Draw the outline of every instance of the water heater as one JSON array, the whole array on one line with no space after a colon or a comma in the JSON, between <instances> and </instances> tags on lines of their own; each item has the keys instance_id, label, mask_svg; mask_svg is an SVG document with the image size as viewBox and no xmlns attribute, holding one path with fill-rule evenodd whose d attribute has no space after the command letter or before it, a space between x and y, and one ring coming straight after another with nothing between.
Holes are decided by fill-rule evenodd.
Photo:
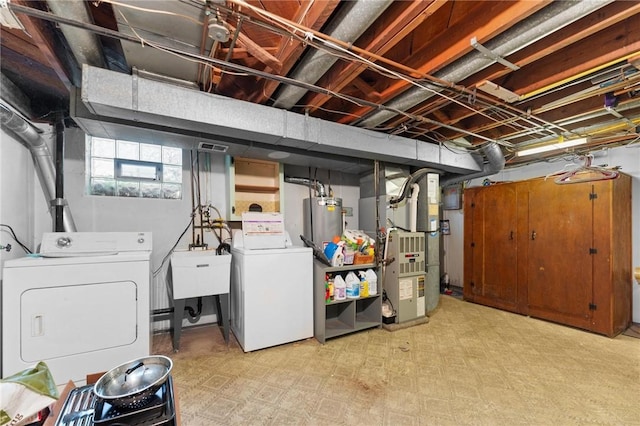
<instances>
[{"instance_id":1,"label":"water heater","mask_svg":"<svg viewBox=\"0 0 640 426\"><path fill-rule=\"evenodd\" d=\"M303 200L304 227L304 236L318 245L322 247L322 243L331 241L335 235L341 236L343 231L342 202L342 198L324 197L314 197L312 198L307 198Z\"/></svg>"}]
</instances>

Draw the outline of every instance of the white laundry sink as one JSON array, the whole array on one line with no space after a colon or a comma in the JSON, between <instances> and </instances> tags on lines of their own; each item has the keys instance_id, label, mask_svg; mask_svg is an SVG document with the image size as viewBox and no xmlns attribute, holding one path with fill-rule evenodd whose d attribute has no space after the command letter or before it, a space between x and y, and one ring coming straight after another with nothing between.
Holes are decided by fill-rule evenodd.
<instances>
[{"instance_id":1,"label":"white laundry sink","mask_svg":"<svg viewBox=\"0 0 640 426\"><path fill-rule=\"evenodd\" d=\"M181 299L228 293L230 288L230 266L232 256L229 254L217 255L215 251L209 250L203 251L177 251L173 253L171 259L173 290L173 299Z\"/></svg>"}]
</instances>

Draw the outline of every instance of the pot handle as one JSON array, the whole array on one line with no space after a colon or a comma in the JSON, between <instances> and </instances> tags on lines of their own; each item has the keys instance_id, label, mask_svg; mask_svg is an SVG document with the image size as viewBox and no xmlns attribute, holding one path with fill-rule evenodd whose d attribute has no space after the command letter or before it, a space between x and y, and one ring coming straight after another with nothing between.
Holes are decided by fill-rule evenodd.
<instances>
[{"instance_id":1,"label":"pot handle","mask_svg":"<svg viewBox=\"0 0 640 426\"><path fill-rule=\"evenodd\" d=\"M144 364L143 362L139 362L138 364L130 368L125 371L125 382L126 380L126 376L130 374L135 370L143 366Z\"/></svg>"}]
</instances>

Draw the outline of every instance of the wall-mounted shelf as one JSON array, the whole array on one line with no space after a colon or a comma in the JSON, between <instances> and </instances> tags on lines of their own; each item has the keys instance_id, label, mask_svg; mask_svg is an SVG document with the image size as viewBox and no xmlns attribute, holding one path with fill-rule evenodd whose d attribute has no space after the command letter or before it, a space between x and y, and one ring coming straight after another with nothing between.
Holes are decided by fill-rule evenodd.
<instances>
[{"instance_id":1,"label":"wall-mounted shelf","mask_svg":"<svg viewBox=\"0 0 640 426\"><path fill-rule=\"evenodd\" d=\"M283 168L281 164L271 161L227 156L226 163L229 180L229 192L228 196L229 202L228 220L241 220L242 212L250 211L250 206L257 205L265 212L278 212L282 213L283 197L282 191L284 180Z\"/></svg>"}]
</instances>

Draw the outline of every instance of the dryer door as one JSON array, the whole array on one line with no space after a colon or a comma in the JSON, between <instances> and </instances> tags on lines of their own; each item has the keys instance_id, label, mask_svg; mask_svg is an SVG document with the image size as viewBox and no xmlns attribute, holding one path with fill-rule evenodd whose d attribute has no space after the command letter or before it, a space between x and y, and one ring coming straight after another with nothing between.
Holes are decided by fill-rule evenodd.
<instances>
[{"instance_id":1,"label":"dryer door","mask_svg":"<svg viewBox=\"0 0 640 426\"><path fill-rule=\"evenodd\" d=\"M24 291L20 298L20 312L21 320L20 329L21 339L20 358L27 363L43 360L69 356L121 346L129 345L137 339L137 285L131 281L112 282L42 288L34 288Z\"/></svg>"}]
</instances>

